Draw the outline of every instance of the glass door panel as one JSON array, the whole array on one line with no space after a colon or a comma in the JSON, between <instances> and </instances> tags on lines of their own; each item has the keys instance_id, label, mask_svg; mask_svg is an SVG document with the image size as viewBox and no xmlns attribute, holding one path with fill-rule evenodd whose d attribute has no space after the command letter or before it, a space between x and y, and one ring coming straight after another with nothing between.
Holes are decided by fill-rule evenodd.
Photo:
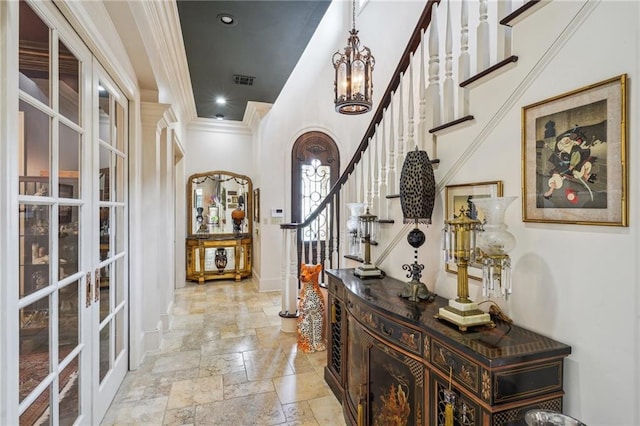
<instances>
[{"instance_id":1,"label":"glass door panel","mask_svg":"<svg viewBox=\"0 0 640 426\"><path fill-rule=\"evenodd\" d=\"M95 230L99 236L95 250L96 267L100 278L94 305L98 311L94 318L94 331L97 368L94 374L94 397L97 404L93 419L98 422L107 408L127 370L128 362L127 349L128 333L127 302L128 283L127 256L128 245L127 194L127 111L124 97L105 76L101 75L94 95L95 123L99 137L96 146L96 166L93 171L96 184L95 188L96 222Z\"/></svg>"},{"instance_id":2,"label":"glass door panel","mask_svg":"<svg viewBox=\"0 0 640 426\"><path fill-rule=\"evenodd\" d=\"M19 17L19 89L37 99L45 105L50 107L50 37L51 29L40 18L37 13L24 2L20 2Z\"/></svg>"},{"instance_id":3,"label":"glass door panel","mask_svg":"<svg viewBox=\"0 0 640 426\"><path fill-rule=\"evenodd\" d=\"M58 63L59 85L59 89L58 98L60 113L76 125L80 124L80 104L80 62L61 40L58 44L59 65Z\"/></svg>"},{"instance_id":4,"label":"glass door panel","mask_svg":"<svg viewBox=\"0 0 640 426\"><path fill-rule=\"evenodd\" d=\"M82 255L89 246L83 240L83 224L81 220L88 197L83 182L82 158L86 155L85 143L87 135L82 114L84 102L80 76L83 62L77 52L81 51L84 58L90 58L84 45L63 42L60 34L53 24L48 3L20 1L19 6L19 104L18 171L19 175L18 234L19 242L18 305L19 325L18 370L19 424L74 424L82 415L80 392L84 375L81 367L88 371L90 365L84 361L88 334L81 329L88 320L84 302L86 269L83 264L90 258Z\"/></svg>"}]
</instances>

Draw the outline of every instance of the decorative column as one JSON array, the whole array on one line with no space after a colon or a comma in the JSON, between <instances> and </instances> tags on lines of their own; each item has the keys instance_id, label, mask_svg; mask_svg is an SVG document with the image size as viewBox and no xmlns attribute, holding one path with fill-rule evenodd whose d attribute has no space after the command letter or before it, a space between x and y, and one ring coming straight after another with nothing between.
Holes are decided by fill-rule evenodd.
<instances>
[{"instance_id":1,"label":"decorative column","mask_svg":"<svg viewBox=\"0 0 640 426\"><path fill-rule=\"evenodd\" d=\"M171 105L149 102L141 102L141 158L139 159L141 168L139 216L141 228L134 237L139 239L140 254L137 261L142 265L139 291L132 292L132 304L136 303L141 307L143 340L143 350L147 352L159 349L162 339L163 324L161 318L162 311L163 285L167 280L161 280L157 265L161 263L163 252L159 249L162 237L157 231L163 226L164 214L164 208L158 208L161 204L161 149L163 132L167 125L164 115ZM132 258L136 254L132 251ZM132 285L132 289L137 286Z\"/></svg>"},{"instance_id":2,"label":"decorative column","mask_svg":"<svg viewBox=\"0 0 640 426\"><path fill-rule=\"evenodd\" d=\"M297 319L298 315L297 308L298 286L297 273L296 269L297 265L297 256L291 256L296 246L296 238L297 232L296 224L284 224L279 227L282 228L284 245L283 250L283 281L281 309L279 315L281 318L281 331L291 333L297 332Z\"/></svg>"}]
</instances>

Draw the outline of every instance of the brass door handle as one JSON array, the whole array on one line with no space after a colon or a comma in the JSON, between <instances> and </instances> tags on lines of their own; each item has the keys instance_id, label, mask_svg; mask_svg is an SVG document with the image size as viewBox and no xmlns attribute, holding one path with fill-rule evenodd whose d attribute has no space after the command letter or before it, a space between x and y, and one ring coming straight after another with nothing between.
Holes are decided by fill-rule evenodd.
<instances>
[{"instance_id":1,"label":"brass door handle","mask_svg":"<svg viewBox=\"0 0 640 426\"><path fill-rule=\"evenodd\" d=\"M85 285L86 289L85 302L85 307L87 307L88 308L91 304L92 300L91 289L92 291L91 280L91 273L87 272L85 276Z\"/></svg>"},{"instance_id":2,"label":"brass door handle","mask_svg":"<svg viewBox=\"0 0 640 426\"><path fill-rule=\"evenodd\" d=\"M95 302L99 302L100 298L100 281L101 277L99 268L97 268L94 273L95 277L95 286L94 290L95 290L94 296L94 300Z\"/></svg>"}]
</instances>

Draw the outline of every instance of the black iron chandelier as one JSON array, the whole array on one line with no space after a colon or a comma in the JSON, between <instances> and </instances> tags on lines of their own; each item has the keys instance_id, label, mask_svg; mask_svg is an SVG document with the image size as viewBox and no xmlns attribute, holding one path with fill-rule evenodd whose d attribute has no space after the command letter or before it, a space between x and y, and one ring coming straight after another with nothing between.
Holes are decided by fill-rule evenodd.
<instances>
[{"instance_id":1,"label":"black iron chandelier","mask_svg":"<svg viewBox=\"0 0 640 426\"><path fill-rule=\"evenodd\" d=\"M335 79L334 86L336 111L342 114L353 115L365 113L372 109L372 94L373 90L372 73L375 63L375 59L372 55L370 49L365 46L361 47L355 24L355 0L354 0L352 11L352 29L349 34L348 43L344 49L344 53L336 52L333 57L333 63L335 70Z\"/></svg>"}]
</instances>

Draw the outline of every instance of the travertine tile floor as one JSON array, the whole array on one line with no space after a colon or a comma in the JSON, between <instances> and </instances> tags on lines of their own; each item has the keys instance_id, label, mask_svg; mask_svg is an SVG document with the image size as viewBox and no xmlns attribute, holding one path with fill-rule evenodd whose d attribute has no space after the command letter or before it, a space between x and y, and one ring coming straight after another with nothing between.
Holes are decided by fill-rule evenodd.
<instances>
[{"instance_id":1,"label":"travertine tile floor","mask_svg":"<svg viewBox=\"0 0 640 426\"><path fill-rule=\"evenodd\" d=\"M149 425L227 425L231 426L292 425L345 425L341 407L323 379L326 351L310 354L298 352L296 334L280 332L280 292L259 293L250 279L238 283L229 281L212 281L202 285L188 283L186 287L176 291L173 312L175 316L172 329L167 333L161 350L148 356L138 370L128 373L103 421L102 425L140 424Z\"/></svg>"}]
</instances>

